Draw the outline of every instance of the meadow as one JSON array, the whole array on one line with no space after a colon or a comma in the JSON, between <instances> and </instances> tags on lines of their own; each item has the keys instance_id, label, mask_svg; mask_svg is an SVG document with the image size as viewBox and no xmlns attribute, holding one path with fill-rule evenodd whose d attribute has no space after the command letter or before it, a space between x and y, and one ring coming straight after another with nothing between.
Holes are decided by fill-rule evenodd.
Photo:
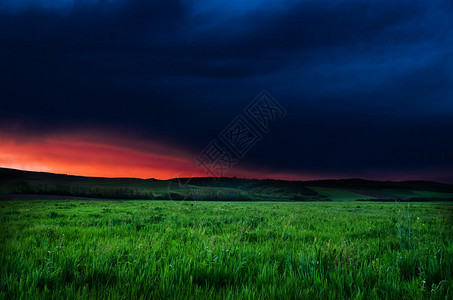
<instances>
[{"instance_id":1,"label":"meadow","mask_svg":"<svg viewBox=\"0 0 453 300\"><path fill-rule=\"evenodd\" d=\"M0 202L0 299L124 298L271 299L279 298L352 299L413 298L453 299L453 202L406 203L332 202L224 202L135 200L131 201L7 200Z\"/></svg>"}]
</instances>

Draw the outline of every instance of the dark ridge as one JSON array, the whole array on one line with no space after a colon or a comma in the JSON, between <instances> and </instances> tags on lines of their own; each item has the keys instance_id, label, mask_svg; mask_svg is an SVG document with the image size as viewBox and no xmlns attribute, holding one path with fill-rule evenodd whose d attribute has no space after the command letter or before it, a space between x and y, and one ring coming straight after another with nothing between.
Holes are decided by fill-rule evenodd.
<instances>
[{"instance_id":1,"label":"dark ridge","mask_svg":"<svg viewBox=\"0 0 453 300\"><path fill-rule=\"evenodd\" d=\"M441 183L430 181L377 181L354 178L352 179L326 180L305 181L304 183L311 186L330 187L348 189L360 188L367 189L390 189L395 188L402 189L421 190L425 190L450 193L453 192L453 185L449 184Z\"/></svg>"},{"instance_id":2,"label":"dark ridge","mask_svg":"<svg viewBox=\"0 0 453 300\"><path fill-rule=\"evenodd\" d=\"M114 192L120 195L126 194L137 195L126 189L131 188L136 190L151 189L165 189L182 185L206 188L218 188L237 189L251 194L272 196L285 195L294 199L305 198L313 196L322 196L309 186L326 187L361 192L372 190L375 194L381 189L396 189L419 190L449 193L453 193L453 185L429 181L403 181L399 182L366 180L357 178L333 180L291 181L272 179L251 179L232 177L222 177L218 178L210 177L178 178L166 180L130 178L115 178L89 177L41 172L26 171L4 168L0 168L0 193L7 193L13 190L30 190L30 185L41 193L48 192L44 185L52 185L51 190L59 193L74 189L80 193L93 190L100 189L109 195Z\"/></svg>"},{"instance_id":3,"label":"dark ridge","mask_svg":"<svg viewBox=\"0 0 453 300\"><path fill-rule=\"evenodd\" d=\"M97 177L82 176L62 174L58 174L46 172L28 171L6 168L0 168L0 180L40 180L67 181L88 181L92 180L97 181L103 180L114 183L115 182L137 182L156 181L160 180L152 178L147 179L120 177L115 178Z\"/></svg>"}]
</instances>

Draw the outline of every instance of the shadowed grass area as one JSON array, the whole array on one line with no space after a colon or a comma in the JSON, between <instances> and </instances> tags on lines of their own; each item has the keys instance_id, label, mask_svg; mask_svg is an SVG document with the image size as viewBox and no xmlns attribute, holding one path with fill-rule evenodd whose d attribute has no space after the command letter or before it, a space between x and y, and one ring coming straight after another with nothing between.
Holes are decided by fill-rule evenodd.
<instances>
[{"instance_id":1,"label":"shadowed grass area","mask_svg":"<svg viewBox=\"0 0 453 300\"><path fill-rule=\"evenodd\" d=\"M452 299L453 294L452 274L453 270L453 204L448 202L411 204L339 202L322 203L236 202L124 201L45 201L0 201L1 280L0 298L8 299L21 298L245 298L416 298Z\"/></svg>"}]
</instances>

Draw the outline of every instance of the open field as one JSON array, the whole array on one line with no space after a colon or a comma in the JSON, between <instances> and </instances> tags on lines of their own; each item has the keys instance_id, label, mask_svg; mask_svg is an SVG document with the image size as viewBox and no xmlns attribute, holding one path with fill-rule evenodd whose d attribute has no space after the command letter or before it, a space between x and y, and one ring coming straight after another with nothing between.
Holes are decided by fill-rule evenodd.
<instances>
[{"instance_id":1,"label":"open field","mask_svg":"<svg viewBox=\"0 0 453 300\"><path fill-rule=\"evenodd\" d=\"M418 190L400 189L352 189L332 188L326 187L308 186L312 189L322 195L326 196L333 201L353 201L357 200L386 199L405 200L413 198L424 198L428 201L431 199L442 200L444 199L449 200L453 200L453 194L433 191Z\"/></svg>"},{"instance_id":2,"label":"open field","mask_svg":"<svg viewBox=\"0 0 453 300\"><path fill-rule=\"evenodd\" d=\"M0 267L0 298L131 298L348 298L358 299L387 298L420 298L451 299L453 295L453 202L419 203L317 202L196 202L164 201L124 201L16 200L12 201L0 201Z\"/></svg>"}]
</instances>

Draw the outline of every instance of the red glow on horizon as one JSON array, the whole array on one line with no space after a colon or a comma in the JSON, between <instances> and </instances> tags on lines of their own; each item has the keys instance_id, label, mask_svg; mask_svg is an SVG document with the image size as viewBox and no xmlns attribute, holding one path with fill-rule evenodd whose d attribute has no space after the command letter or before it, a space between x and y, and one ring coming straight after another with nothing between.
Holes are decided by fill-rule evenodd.
<instances>
[{"instance_id":1,"label":"red glow on horizon","mask_svg":"<svg viewBox=\"0 0 453 300\"><path fill-rule=\"evenodd\" d=\"M105 131L70 131L38 136L23 134L0 133L0 167L32 171L38 171L81 176L104 177L119 177L167 179L181 177L212 177L199 166L193 155L184 149L153 140L146 140L123 133L114 135ZM429 169L419 173L395 172L380 172L371 174L324 174L270 171L260 168L246 169L236 166L227 172L223 176L256 179L309 180L361 177L365 179L384 180L425 180Z\"/></svg>"},{"instance_id":2,"label":"red glow on horizon","mask_svg":"<svg viewBox=\"0 0 453 300\"><path fill-rule=\"evenodd\" d=\"M179 177L211 177L197 163L194 157L183 149L156 141L145 140L125 134L114 135L105 131L86 130L88 131L76 131L39 136L32 136L25 134L10 134L0 133L0 167L24 170L83 176L104 177L122 177L167 179ZM320 177L297 174L268 172L261 170L246 170L239 168L234 168L224 175L258 179L306 180Z\"/></svg>"},{"instance_id":3,"label":"red glow on horizon","mask_svg":"<svg viewBox=\"0 0 453 300\"><path fill-rule=\"evenodd\" d=\"M197 171L194 167L194 163L180 151L168 146L154 142L146 142L129 139L113 138L104 133L87 134L79 133L70 133L66 135L53 135L31 138L20 136L2 135L0 141L0 166L10 168L26 170L85 176L104 177L125 177L166 179L176 177L182 172ZM196 176L202 176L200 171Z\"/></svg>"}]
</instances>

